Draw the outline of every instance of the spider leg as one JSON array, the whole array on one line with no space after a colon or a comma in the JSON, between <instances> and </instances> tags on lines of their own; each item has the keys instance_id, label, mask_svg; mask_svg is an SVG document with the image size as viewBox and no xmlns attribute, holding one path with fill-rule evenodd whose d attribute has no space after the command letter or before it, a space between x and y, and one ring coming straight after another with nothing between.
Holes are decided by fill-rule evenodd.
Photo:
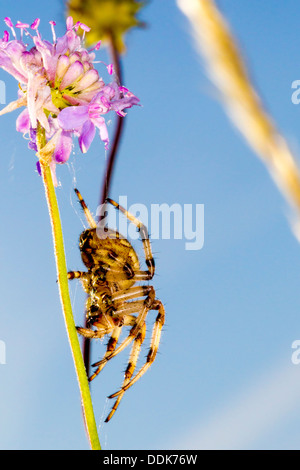
<instances>
[{"instance_id":1,"label":"spider leg","mask_svg":"<svg viewBox=\"0 0 300 470\"><path fill-rule=\"evenodd\" d=\"M117 329L118 327L115 328L109 341L107 345L107 349L105 354L103 358L99 361L91 365L93 367L99 366L97 369L89 379L90 382L97 376L107 363L111 359L114 357L125 348L127 344L122 347L122 349L115 349L121 332L121 329L123 326L134 325L137 318L133 315L128 314L137 311L140 307L141 301L136 302L131 302L131 304L135 304L126 309L124 309L117 314L120 319L120 325L119 323L120 330Z\"/></svg>"},{"instance_id":2,"label":"spider leg","mask_svg":"<svg viewBox=\"0 0 300 470\"><path fill-rule=\"evenodd\" d=\"M100 369L98 373L102 370L104 366L107 362L118 354L126 348L134 339L136 337L143 326L146 317L149 310L150 310L155 298L155 293L154 288L150 286L149 289L150 290L149 294L145 300L138 301L134 302L129 302L123 309L118 311L118 315L122 315L124 318L124 325L133 325L128 335L119 346L108 354L101 360L93 364L92 366L98 366ZM127 315L131 312L135 312L140 311L139 315L136 317L132 315ZM130 317L129 318L125 324L126 316Z\"/></svg>"},{"instance_id":3,"label":"spider leg","mask_svg":"<svg viewBox=\"0 0 300 470\"><path fill-rule=\"evenodd\" d=\"M121 322L120 323L120 324L116 326L115 327L112 332L108 342L106 352L100 364L94 373L90 376L88 380L91 381L99 374L106 364L108 359L107 359L115 349L123 326Z\"/></svg>"},{"instance_id":4,"label":"spider leg","mask_svg":"<svg viewBox=\"0 0 300 470\"><path fill-rule=\"evenodd\" d=\"M136 280L149 280L153 278L155 271L155 264L152 253L151 248L147 227L140 221L134 216L116 202L109 198L107 198L107 202L111 203L115 208L119 210L135 225L140 233L143 244L146 264L148 269L147 271L140 271L137 273L135 275Z\"/></svg>"},{"instance_id":5,"label":"spider leg","mask_svg":"<svg viewBox=\"0 0 300 470\"><path fill-rule=\"evenodd\" d=\"M163 328L165 317L165 312L164 308L162 304L159 300L155 300L155 301L151 307L151 310L158 310L158 314L155 321L153 328L151 341L150 346L145 364L141 367L137 374L125 385L117 392L109 396L109 398L114 398L124 394L124 392L130 388L149 368L154 361L156 356L160 341L162 326Z\"/></svg>"},{"instance_id":6,"label":"spider leg","mask_svg":"<svg viewBox=\"0 0 300 470\"><path fill-rule=\"evenodd\" d=\"M101 338L112 331L111 327L105 328L99 328L96 330L94 330L90 328L88 328L76 326L76 328L77 332L86 338L91 339Z\"/></svg>"},{"instance_id":7,"label":"spider leg","mask_svg":"<svg viewBox=\"0 0 300 470\"><path fill-rule=\"evenodd\" d=\"M112 294L111 299L112 297L112 301L125 301L136 298L148 296L151 292L153 288L150 286L139 286L135 287L131 287L125 290L118 291Z\"/></svg>"},{"instance_id":8,"label":"spider leg","mask_svg":"<svg viewBox=\"0 0 300 470\"><path fill-rule=\"evenodd\" d=\"M151 310L152 306L155 301L155 291L153 287L149 285L149 291L148 295L144 301L143 302L144 305L136 319L135 325L134 325L130 331L129 336L131 336L135 337L138 333L139 332L141 327L144 323L149 310Z\"/></svg>"},{"instance_id":9,"label":"spider leg","mask_svg":"<svg viewBox=\"0 0 300 470\"><path fill-rule=\"evenodd\" d=\"M131 314L139 312L144 305L144 300L138 300L136 301L132 301L124 303L124 305L119 307L117 311L117 316L121 317L119 318L124 318L124 326L132 326L134 325L136 320L136 316ZM127 319L130 318L130 321Z\"/></svg>"},{"instance_id":10,"label":"spider leg","mask_svg":"<svg viewBox=\"0 0 300 470\"><path fill-rule=\"evenodd\" d=\"M146 324L144 323L140 331L136 337L133 344L129 358L129 361L125 372L125 376L123 384L123 387L129 383L135 369L136 365L143 341L144 341L146 332ZM110 420L117 409L123 396L125 392L124 390L117 398L110 412L105 421L106 423Z\"/></svg>"},{"instance_id":11,"label":"spider leg","mask_svg":"<svg viewBox=\"0 0 300 470\"><path fill-rule=\"evenodd\" d=\"M128 274L119 268L117 268L105 267L106 275L106 280L109 282L116 282L125 280L126 281L130 279L134 282L145 281L150 280L154 276L148 272L150 271L143 271L141 270L135 271L133 276L128 276Z\"/></svg>"},{"instance_id":12,"label":"spider leg","mask_svg":"<svg viewBox=\"0 0 300 470\"><path fill-rule=\"evenodd\" d=\"M123 326L131 326L135 325L136 321L136 317L130 313L139 311L143 306L144 301L136 301L134 302L130 302L129 306L122 309L118 310L118 315L121 319L123 318ZM117 349L111 350L109 354L105 355L101 360L93 364L92 363L92 367L100 366L101 368L97 374L103 369L107 362L118 354L126 348L134 338L132 335L132 337L128 336L119 346Z\"/></svg>"},{"instance_id":13,"label":"spider leg","mask_svg":"<svg viewBox=\"0 0 300 470\"><path fill-rule=\"evenodd\" d=\"M71 271L67 273L67 278L70 280L75 279L79 279L85 275L87 274L87 273L80 271Z\"/></svg>"},{"instance_id":14,"label":"spider leg","mask_svg":"<svg viewBox=\"0 0 300 470\"><path fill-rule=\"evenodd\" d=\"M97 228L97 225L94 219L85 202L78 189L75 188L74 190L78 198L85 215L85 216L90 227L91 228Z\"/></svg>"},{"instance_id":15,"label":"spider leg","mask_svg":"<svg viewBox=\"0 0 300 470\"><path fill-rule=\"evenodd\" d=\"M92 316L87 318L86 326L84 327L76 326L77 332L86 338L91 339L101 338L106 335L110 334L114 330L116 323L113 318L109 315L102 316L101 321L95 324L95 318L91 323ZM89 325L97 326L95 330Z\"/></svg>"}]
</instances>

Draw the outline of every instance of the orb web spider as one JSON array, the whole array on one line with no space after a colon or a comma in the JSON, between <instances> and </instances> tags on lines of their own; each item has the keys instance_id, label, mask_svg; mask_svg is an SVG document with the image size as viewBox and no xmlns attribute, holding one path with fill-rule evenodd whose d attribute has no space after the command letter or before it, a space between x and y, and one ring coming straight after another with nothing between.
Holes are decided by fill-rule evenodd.
<instances>
[{"instance_id":1,"label":"orb web spider","mask_svg":"<svg viewBox=\"0 0 300 470\"><path fill-rule=\"evenodd\" d=\"M83 199L79 191L74 189L84 212L90 228L81 233L79 243L82 260L87 268L87 272L77 271L68 272L68 279L80 279L84 289L88 295L86 305L87 327L76 327L79 334L91 339L102 338L106 335L110 335L105 353L102 359L91 366L97 368L89 378L90 382L100 373L108 361L125 349L129 344L133 342L122 386L119 390L108 397L117 399L105 421L109 421L117 409L124 394L149 368L155 359L159 344L165 317L163 303L155 298L155 289L149 285L135 286L136 282L152 280L155 269L147 228L136 218L117 203L110 199L106 201L120 211L137 227L142 239L147 270L141 270L138 257L130 242L117 231L97 225ZM151 342L146 360L137 373L133 376L146 331L146 318L150 310L157 310L158 314L153 326ZM131 327L128 336L118 344L122 328L127 326Z\"/></svg>"}]
</instances>

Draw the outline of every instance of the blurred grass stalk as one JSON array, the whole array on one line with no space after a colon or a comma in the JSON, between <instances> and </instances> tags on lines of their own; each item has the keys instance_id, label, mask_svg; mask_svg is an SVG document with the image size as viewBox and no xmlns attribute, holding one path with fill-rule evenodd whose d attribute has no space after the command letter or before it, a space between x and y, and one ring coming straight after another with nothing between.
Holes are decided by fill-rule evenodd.
<instances>
[{"instance_id":1,"label":"blurred grass stalk","mask_svg":"<svg viewBox=\"0 0 300 470\"><path fill-rule=\"evenodd\" d=\"M259 97L249 79L246 67L240 54L235 40L225 20L222 16L213 0L177 0L178 6L187 17L191 25L196 41L205 60L210 78L220 92L224 106L233 122L253 149L261 158L280 189L288 201L297 212L298 217L300 212L300 183L299 168L284 138L278 131L270 116L266 113Z\"/></svg>"}]
</instances>

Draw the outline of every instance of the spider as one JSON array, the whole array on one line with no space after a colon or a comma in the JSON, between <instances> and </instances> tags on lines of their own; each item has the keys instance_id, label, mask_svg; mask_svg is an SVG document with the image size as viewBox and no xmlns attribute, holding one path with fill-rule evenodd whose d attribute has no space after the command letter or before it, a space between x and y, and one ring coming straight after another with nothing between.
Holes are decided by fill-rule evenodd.
<instances>
[{"instance_id":1,"label":"spider","mask_svg":"<svg viewBox=\"0 0 300 470\"><path fill-rule=\"evenodd\" d=\"M137 227L142 239L147 270L141 270L138 256L129 241L118 232L108 228L97 225L79 191L75 189L78 198L90 227L81 233L79 243L82 260L87 268L87 272L77 271L68 271L68 279L80 279L84 289L88 295L86 303L86 327L76 327L79 334L90 339L102 338L110 334L105 353L102 359L91 366L97 368L89 378L90 382L98 375L110 359L114 357L132 343L131 350L121 389L107 398L117 398L105 422L109 421L117 409L124 394L149 368L155 359L159 344L165 317L165 312L162 302L156 299L154 287L146 285L134 285L139 281L147 281L153 279L155 268L147 228L136 218L113 200L107 199L109 203L119 210ZM134 373L141 348L146 332L146 318L150 310L158 311L153 327L150 347L145 362L135 375ZM124 340L118 341L123 327L131 327L128 335Z\"/></svg>"}]
</instances>

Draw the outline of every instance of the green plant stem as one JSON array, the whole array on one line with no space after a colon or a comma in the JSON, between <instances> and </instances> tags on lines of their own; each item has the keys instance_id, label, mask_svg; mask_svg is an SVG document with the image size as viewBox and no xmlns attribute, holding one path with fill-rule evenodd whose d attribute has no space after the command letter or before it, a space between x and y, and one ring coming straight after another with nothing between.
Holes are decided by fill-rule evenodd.
<instances>
[{"instance_id":1,"label":"green plant stem","mask_svg":"<svg viewBox=\"0 0 300 470\"><path fill-rule=\"evenodd\" d=\"M88 381L77 332L75 326L70 299L67 274L63 236L58 205L50 168L48 163L44 163L40 160L41 170L52 229L53 240L59 290L62 307L67 333L76 371L81 397L86 429L90 444L92 450L100 450L101 448L97 431ZM42 148L44 139L40 137L38 140L39 144L39 148Z\"/></svg>"}]
</instances>

